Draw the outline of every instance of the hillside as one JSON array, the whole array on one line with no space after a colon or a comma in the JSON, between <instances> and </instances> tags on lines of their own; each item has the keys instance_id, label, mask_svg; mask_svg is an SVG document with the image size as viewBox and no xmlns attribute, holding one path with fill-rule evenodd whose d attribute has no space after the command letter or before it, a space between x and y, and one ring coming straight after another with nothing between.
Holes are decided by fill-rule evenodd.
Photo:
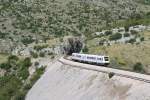
<instances>
[{"instance_id":1,"label":"hillside","mask_svg":"<svg viewBox=\"0 0 150 100\"><path fill-rule=\"evenodd\" d=\"M130 18L141 18L150 11L149 9L149 5L145 4L143 3L145 2L139 2L139 0L97 0L91 1L93 0L86 0L84 1L76 0L73 1L69 0L21 0L23 1L17 0L2 0L0 6L0 37L2 38L6 38L10 39L15 42L19 42L19 41L30 43L36 40L35 39L35 38L42 39L52 35L61 36L59 35L76 34L76 35L83 34L89 34L98 30L100 30L104 27L109 26L111 26L111 22L118 20L122 20ZM26 39L29 41L24 41L24 39Z\"/></svg>"},{"instance_id":2,"label":"hillside","mask_svg":"<svg viewBox=\"0 0 150 100\"><path fill-rule=\"evenodd\" d=\"M58 100L145 100L150 99L149 90L150 92L150 85L146 83L126 78L115 76L113 78L109 79L107 74L105 74L98 72L82 69L76 68L71 66L63 65L59 62L56 62L52 65L51 65L47 71L37 82L29 92L27 95L26 100L34 100L32 99L41 100L51 100L49 99Z\"/></svg>"},{"instance_id":3,"label":"hillside","mask_svg":"<svg viewBox=\"0 0 150 100\"><path fill-rule=\"evenodd\" d=\"M45 42L53 37L62 37L67 35L71 35L80 36L81 34L90 37L93 32L99 31L105 28L107 29L113 27L117 27L125 24L127 19L134 19L131 25L137 23L142 24L147 24L150 22L149 17L150 8L149 4L146 0L140 1L142 0L87 0L83 1L77 0L72 1L70 0L18 0L1 0L0 7L0 46L3 48L0 48L0 52L5 53L10 53L17 47L23 47L29 44L34 43ZM119 24L121 20L121 25Z\"/></svg>"},{"instance_id":4,"label":"hillside","mask_svg":"<svg viewBox=\"0 0 150 100\"><path fill-rule=\"evenodd\" d=\"M73 52L87 53L91 54L108 55L110 58L110 63L109 67L137 72L139 73L150 74L150 4L150 0L0 0L0 100L23 100L28 92L27 100L43 100L51 97L54 100L61 100L59 99L68 100L77 100L98 99L103 96L104 100L108 100L112 98L120 100L119 98L127 100L136 100L137 97L141 100L149 99L149 84L115 76L111 79L108 79L107 75L101 73L90 71L82 70L59 64L61 63L55 62L53 66L52 63L60 57ZM45 69L48 69L41 79L38 78L45 72ZM65 96L62 92L66 92ZM118 30L117 32L111 30ZM100 34L98 36L94 33ZM39 79L39 82L35 82ZM71 92L67 91L71 90Z\"/></svg>"}]
</instances>

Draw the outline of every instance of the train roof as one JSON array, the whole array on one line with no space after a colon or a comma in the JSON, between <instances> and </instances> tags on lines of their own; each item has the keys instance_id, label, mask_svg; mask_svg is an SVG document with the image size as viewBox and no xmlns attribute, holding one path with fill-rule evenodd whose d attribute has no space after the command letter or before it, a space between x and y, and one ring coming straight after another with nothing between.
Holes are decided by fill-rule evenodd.
<instances>
[{"instance_id":1,"label":"train roof","mask_svg":"<svg viewBox=\"0 0 150 100\"><path fill-rule=\"evenodd\" d=\"M87 54L75 53L71 53L77 55L81 55L92 56L96 56L94 57L99 56L108 57L110 56L100 55Z\"/></svg>"}]
</instances>

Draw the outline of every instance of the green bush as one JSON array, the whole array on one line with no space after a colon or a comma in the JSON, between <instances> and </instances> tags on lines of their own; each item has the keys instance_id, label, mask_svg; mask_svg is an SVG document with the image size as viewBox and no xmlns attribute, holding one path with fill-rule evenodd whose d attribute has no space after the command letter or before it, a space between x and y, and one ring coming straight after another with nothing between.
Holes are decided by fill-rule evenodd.
<instances>
[{"instance_id":1,"label":"green bush","mask_svg":"<svg viewBox=\"0 0 150 100\"><path fill-rule=\"evenodd\" d=\"M86 53L90 50L86 47L88 46L86 46L82 49L83 53Z\"/></svg>"},{"instance_id":2,"label":"green bush","mask_svg":"<svg viewBox=\"0 0 150 100\"><path fill-rule=\"evenodd\" d=\"M145 40L144 37L141 37L140 40L143 41Z\"/></svg>"},{"instance_id":3,"label":"green bush","mask_svg":"<svg viewBox=\"0 0 150 100\"><path fill-rule=\"evenodd\" d=\"M10 55L8 58L8 61L13 60L17 61L18 60L20 59L18 57L14 55Z\"/></svg>"},{"instance_id":4,"label":"green bush","mask_svg":"<svg viewBox=\"0 0 150 100\"><path fill-rule=\"evenodd\" d=\"M48 45L38 45L34 46L35 51L36 50L39 51L43 49L48 47Z\"/></svg>"},{"instance_id":5,"label":"green bush","mask_svg":"<svg viewBox=\"0 0 150 100\"><path fill-rule=\"evenodd\" d=\"M116 74L112 72L111 71L108 75L110 79Z\"/></svg>"},{"instance_id":6,"label":"green bush","mask_svg":"<svg viewBox=\"0 0 150 100\"><path fill-rule=\"evenodd\" d=\"M25 45L35 42L33 41L36 41L32 39L32 37L22 37L24 38L20 41Z\"/></svg>"},{"instance_id":7,"label":"green bush","mask_svg":"<svg viewBox=\"0 0 150 100\"><path fill-rule=\"evenodd\" d=\"M107 36L112 34L112 31L107 31L106 30L105 35L107 35Z\"/></svg>"},{"instance_id":8,"label":"green bush","mask_svg":"<svg viewBox=\"0 0 150 100\"><path fill-rule=\"evenodd\" d=\"M45 67L40 67L42 68L37 69L32 78L31 79L31 84L34 84L41 76L44 72L45 71Z\"/></svg>"},{"instance_id":9,"label":"green bush","mask_svg":"<svg viewBox=\"0 0 150 100\"><path fill-rule=\"evenodd\" d=\"M51 52L49 53L48 54L48 55L52 55L55 54Z\"/></svg>"},{"instance_id":10,"label":"green bush","mask_svg":"<svg viewBox=\"0 0 150 100\"><path fill-rule=\"evenodd\" d=\"M25 100L25 97L27 93L26 91L20 91L17 93L16 94L11 100Z\"/></svg>"},{"instance_id":11,"label":"green bush","mask_svg":"<svg viewBox=\"0 0 150 100\"><path fill-rule=\"evenodd\" d=\"M118 33L114 34L109 37L109 40L117 40L122 38L122 34Z\"/></svg>"},{"instance_id":12,"label":"green bush","mask_svg":"<svg viewBox=\"0 0 150 100\"><path fill-rule=\"evenodd\" d=\"M5 63L0 64L0 68L7 70L9 70L12 66L7 62Z\"/></svg>"},{"instance_id":13,"label":"green bush","mask_svg":"<svg viewBox=\"0 0 150 100\"><path fill-rule=\"evenodd\" d=\"M34 52L32 52L30 53L33 58L38 58L38 54Z\"/></svg>"},{"instance_id":14,"label":"green bush","mask_svg":"<svg viewBox=\"0 0 150 100\"><path fill-rule=\"evenodd\" d=\"M143 72L141 73L145 72L143 67L142 63L138 62L133 66L133 70L137 72Z\"/></svg>"},{"instance_id":15,"label":"green bush","mask_svg":"<svg viewBox=\"0 0 150 100\"><path fill-rule=\"evenodd\" d=\"M39 65L39 62L35 62L34 65L37 66Z\"/></svg>"},{"instance_id":16,"label":"green bush","mask_svg":"<svg viewBox=\"0 0 150 100\"><path fill-rule=\"evenodd\" d=\"M137 31L133 30L130 31L132 35L137 35L139 33Z\"/></svg>"},{"instance_id":17,"label":"green bush","mask_svg":"<svg viewBox=\"0 0 150 100\"><path fill-rule=\"evenodd\" d=\"M18 75L22 80L26 80L28 78L29 74L28 68L23 68L18 71Z\"/></svg>"},{"instance_id":18,"label":"green bush","mask_svg":"<svg viewBox=\"0 0 150 100\"><path fill-rule=\"evenodd\" d=\"M125 33L124 36L125 37L129 37L131 35L129 33Z\"/></svg>"},{"instance_id":19,"label":"green bush","mask_svg":"<svg viewBox=\"0 0 150 100\"><path fill-rule=\"evenodd\" d=\"M52 54L51 59L54 59L56 57L53 55Z\"/></svg>"},{"instance_id":20,"label":"green bush","mask_svg":"<svg viewBox=\"0 0 150 100\"><path fill-rule=\"evenodd\" d=\"M28 67L32 65L31 60L32 59L28 57L24 59L22 63L23 67Z\"/></svg>"},{"instance_id":21,"label":"green bush","mask_svg":"<svg viewBox=\"0 0 150 100\"><path fill-rule=\"evenodd\" d=\"M41 57L45 57L45 53L44 52L40 52L39 56Z\"/></svg>"},{"instance_id":22,"label":"green bush","mask_svg":"<svg viewBox=\"0 0 150 100\"><path fill-rule=\"evenodd\" d=\"M1 89L0 94L0 100L11 100L11 99L14 95L18 93L19 90L22 86L22 84L20 80L14 76L12 76L8 75L10 76L5 76L0 78L0 91Z\"/></svg>"},{"instance_id":23,"label":"green bush","mask_svg":"<svg viewBox=\"0 0 150 100\"><path fill-rule=\"evenodd\" d=\"M32 84L29 83L25 85L23 89L26 90L28 90L32 88Z\"/></svg>"},{"instance_id":24,"label":"green bush","mask_svg":"<svg viewBox=\"0 0 150 100\"><path fill-rule=\"evenodd\" d=\"M135 38L131 39L127 42L133 44L134 42L135 44L136 40Z\"/></svg>"}]
</instances>

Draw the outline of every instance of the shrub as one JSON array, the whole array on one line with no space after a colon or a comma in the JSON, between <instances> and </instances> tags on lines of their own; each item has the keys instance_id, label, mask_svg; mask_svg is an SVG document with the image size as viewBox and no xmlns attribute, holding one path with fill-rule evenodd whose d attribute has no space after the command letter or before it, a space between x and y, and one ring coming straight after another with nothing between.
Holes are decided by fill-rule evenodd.
<instances>
[{"instance_id":1,"label":"shrub","mask_svg":"<svg viewBox=\"0 0 150 100\"><path fill-rule=\"evenodd\" d=\"M12 97L16 94L17 94L22 85L21 81L16 77L15 76L7 75L8 76L0 77L0 91L1 89L0 94L0 99L3 100L12 100L11 97Z\"/></svg>"},{"instance_id":2,"label":"shrub","mask_svg":"<svg viewBox=\"0 0 150 100\"><path fill-rule=\"evenodd\" d=\"M24 90L28 90L32 88L32 84L29 83L24 86Z\"/></svg>"},{"instance_id":3,"label":"shrub","mask_svg":"<svg viewBox=\"0 0 150 100\"><path fill-rule=\"evenodd\" d=\"M48 47L48 45L38 45L34 46L35 51L36 50L39 51L43 49Z\"/></svg>"},{"instance_id":4,"label":"shrub","mask_svg":"<svg viewBox=\"0 0 150 100\"><path fill-rule=\"evenodd\" d=\"M107 31L106 30L105 35L107 35L107 36L112 34L112 31Z\"/></svg>"},{"instance_id":5,"label":"shrub","mask_svg":"<svg viewBox=\"0 0 150 100\"><path fill-rule=\"evenodd\" d=\"M24 59L22 63L23 67L28 67L32 65L31 60L32 59L28 57Z\"/></svg>"},{"instance_id":6,"label":"shrub","mask_svg":"<svg viewBox=\"0 0 150 100\"><path fill-rule=\"evenodd\" d=\"M39 65L39 62L35 62L34 65L37 66Z\"/></svg>"},{"instance_id":7,"label":"shrub","mask_svg":"<svg viewBox=\"0 0 150 100\"><path fill-rule=\"evenodd\" d=\"M129 30L130 25L126 25L125 28L125 32L128 32Z\"/></svg>"},{"instance_id":8,"label":"shrub","mask_svg":"<svg viewBox=\"0 0 150 100\"><path fill-rule=\"evenodd\" d=\"M133 44L134 42L135 44L136 40L135 38L131 39L127 42Z\"/></svg>"},{"instance_id":9,"label":"shrub","mask_svg":"<svg viewBox=\"0 0 150 100\"><path fill-rule=\"evenodd\" d=\"M88 49L86 45L82 50L84 53L87 53L89 49Z\"/></svg>"},{"instance_id":10,"label":"shrub","mask_svg":"<svg viewBox=\"0 0 150 100\"><path fill-rule=\"evenodd\" d=\"M37 80L38 79L39 79L44 72L45 71L45 67L40 67L42 68L37 69L32 78L31 79L31 84L34 84Z\"/></svg>"},{"instance_id":11,"label":"shrub","mask_svg":"<svg viewBox=\"0 0 150 100\"><path fill-rule=\"evenodd\" d=\"M110 79L116 74L112 72L111 71L108 75Z\"/></svg>"},{"instance_id":12,"label":"shrub","mask_svg":"<svg viewBox=\"0 0 150 100\"><path fill-rule=\"evenodd\" d=\"M26 45L34 42L35 41L31 38L33 37L23 37L23 39L21 40L24 45Z\"/></svg>"},{"instance_id":13,"label":"shrub","mask_svg":"<svg viewBox=\"0 0 150 100\"><path fill-rule=\"evenodd\" d=\"M122 38L122 34L118 33L114 34L109 37L109 40L117 40Z\"/></svg>"},{"instance_id":14,"label":"shrub","mask_svg":"<svg viewBox=\"0 0 150 100\"><path fill-rule=\"evenodd\" d=\"M140 40L143 41L145 40L144 37L141 37Z\"/></svg>"},{"instance_id":15,"label":"shrub","mask_svg":"<svg viewBox=\"0 0 150 100\"><path fill-rule=\"evenodd\" d=\"M52 54L51 59L54 59L56 57L53 55Z\"/></svg>"},{"instance_id":16,"label":"shrub","mask_svg":"<svg viewBox=\"0 0 150 100\"><path fill-rule=\"evenodd\" d=\"M11 100L25 100L26 92L24 91L25 92L22 91L17 93L16 94Z\"/></svg>"},{"instance_id":17,"label":"shrub","mask_svg":"<svg viewBox=\"0 0 150 100\"><path fill-rule=\"evenodd\" d=\"M8 58L8 61L13 60L17 61L18 60L20 59L18 57L14 55L10 55Z\"/></svg>"},{"instance_id":18,"label":"shrub","mask_svg":"<svg viewBox=\"0 0 150 100\"><path fill-rule=\"evenodd\" d=\"M38 58L38 54L34 52L29 53L31 54L33 58Z\"/></svg>"},{"instance_id":19,"label":"shrub","mask_svg":"<svg viewBox=\"0 0 150 100\"><path fill-rule=\"evenodd\" d=\"M39 56L41 57L45 57L45 53L44 52L40 52Z\"/></svg>"},{"instance_id":20,"label":"shrub","mask_svg":"<svg viewBox=\"0 0 150 100\"><path fill-rule=\"evenodd\" d=\"M0 64L0 68L7 70L11 68L12 66L7 62L5 63Z\"/></svg>"},{"instance_id":21,"label":"shrub","mask_svg":"<svg viewBox=\"0 0 150 100\"><path fill-rule=\"evenodd\" d=\"M51 52L49 53L47 54L49 55L53 55L53 53Z\"/></svg>"},{"instance_id":22,"label":"shrub","mask_svg":"<svg viewBox=\"0 0 150 100\"><path fill-rule=\"evenodd\" d=\"M130 31L132 35L137 35L139 33L137 31L133 30Z\"/></svg>"},{"instance_id":23,"label":"shrub","mask_svg":"<svg viewBox=\"0 0 150 100\"><path fill-rule=\"evenodd\" d=\"M143 72L141 73L145 72L143 67L142 63L138 62L133 66L133 70L137 72Z\"/></svg>"},{"instance_id":24,"label":"shrub","mask_svg":"<svg viewBox=\"0 0 150 100\"><path fill-rule=\"evenodd\" d=\"M18 76L21 77L22 80L24 80L28 78L29 74L28 68L22 68L24 69L20 69L18 73Z\"/></svg>"},{"instance_id":25,"label":"shrub","mask_svg":"<svg viewBox=\"0 0 150 100\"><path fill-rule=\"evenodd\" d=\"M124 36L125 37L129 37L131 35L129 33L125 33Z\"/></svg>"}]
</instances>

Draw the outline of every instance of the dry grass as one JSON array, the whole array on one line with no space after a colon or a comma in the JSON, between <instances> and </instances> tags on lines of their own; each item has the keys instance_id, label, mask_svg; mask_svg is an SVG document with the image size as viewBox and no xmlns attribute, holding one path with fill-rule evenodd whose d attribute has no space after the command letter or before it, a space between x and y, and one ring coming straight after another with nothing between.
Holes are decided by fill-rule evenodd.
<instances>
[{"instance_id":1,"label":"dry grass","mask_svg":"<svg viewBox=\"0 0 150 100\"><path fill-rule=\"evenodd\" d=\"M49 40L48 39L47 43L50 47L54 46L60 43L60 42L59 38L53 38Z\"/></svg>"},{"instance_id":2,"label":"dry grass","mask_svg":"<svg viewBox=\"0 0 150 100\"><path fill-rule=\"evenodd\" d=\"M150 66L150 32L145 32L141 33L145 38L147 40L139 44L115 44L107 47L101 46L99 46L93 45L94 39L93 41L89 41L91 42L89 46L88 44L89 49L89 53L94 54L99 54L106 55L110 56L111 59L115 59L119 64L121 68L130 69L132 69L133 65L134 64L138 62L140 62L144 65L146 66Z\"/></svg>"},{"instance_id":3,"label":"dry grass","mask_svg":"<svg viewBox=\"0 0 150 100\"><path fill-rule=\"evenodd\" d=\"M0 63L5 62L7 59L8 55L6 54L0 54Z\"/></svg>"}]
</instances>

